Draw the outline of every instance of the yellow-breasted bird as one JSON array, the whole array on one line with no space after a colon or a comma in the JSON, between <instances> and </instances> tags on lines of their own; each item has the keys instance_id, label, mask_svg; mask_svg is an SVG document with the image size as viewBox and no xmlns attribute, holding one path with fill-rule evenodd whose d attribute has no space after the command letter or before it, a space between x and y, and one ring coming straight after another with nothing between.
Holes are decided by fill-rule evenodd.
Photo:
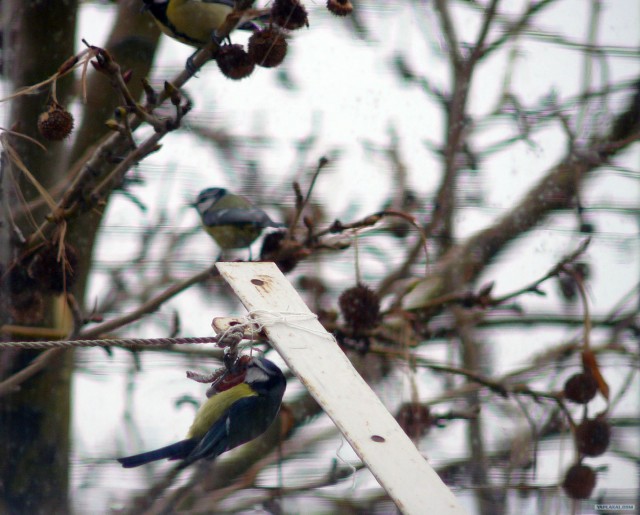
<instances>
[{"instance_id":1,"label":"yellow-breasted bird","mask_svg":"<svg viewBox=\"0 0 640 515\"><path fill-rule=\"evenodd\" d=\"M282 223L275 222L262 210L254 206L244 197L230 193L225 188L209 188L200 192L193 205L200 214L202 223L205 229L222 249L248 248L257 238L265 227L285 227Z\"/></svg>"},{"instance_id":2,"label":"yellow-breasted bird","mask_svg":"<svg viewBox=\"0 0 640 515\"><path fill-rule=\"evenodd\" d=\"M201 48L210 42L216 35L216 31L221 27L227 16L233 9L235 4L234 0L144 0L143 10L149 11L153 16L158 26L165 34L185 44ZM256 26L249 22L239 25L240 29L253 30Z\"/></svg>"},{"instance_id":3,"label":"yellow-breasted bird","mask_svg":"<svg viewBox=\"0 0 640 515\"><path fill-rule=\"evenodd\" d=\"M281 370L272 362L264 358L254 357L249 359L245 377L243 382L210 397L199 409L186 439L158 449L140 454L117 459L124 468L132 468L162 459L183 460L179 467L183 468L200 459L212 460L222 453L254 439L266 431L275 419L280 408L283 395L286 388L286 380Z\"/></svg>"}]
</instances>

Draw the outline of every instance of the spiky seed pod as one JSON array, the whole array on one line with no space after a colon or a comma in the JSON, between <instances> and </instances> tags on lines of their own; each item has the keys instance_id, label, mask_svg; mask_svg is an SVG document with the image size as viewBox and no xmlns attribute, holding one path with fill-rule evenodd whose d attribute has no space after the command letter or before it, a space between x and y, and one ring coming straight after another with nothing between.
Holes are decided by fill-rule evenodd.
<instances>
[{"instance_id":1,"label":"spiky seed pod","mask_svg":"<svg viewBox=\"0 0 640 515\"><path fill-rule=\"evenodd\" d=\"M411 402L408 402L401 405L395 418L400 426L410 438L415 439L422 437L428 432L432 424L429 408L423 404Z\"/></svg>"},{"instance_id":2,"label":"spiky seed pod","mask_svg":"<svg viewBox=\"0 0 640 515\"><path fill-rule=\"evenodd\" d=\"M591 468L582 464L573 464L567 471L563 480L562 487L568 497L575 499L585 499L589 498L596 484L596 472Z\"/></svg>"},{"instance_id":3,"label":"spiky seed pod","mask_svg":"<svg viewBox=\"0 0 640 515\"><path fill-rule=\"evenodd\" d=\"M585 419L577 426L575 436L579 452L584 455L593 457L602 455L609 446L611 435L611 428L604 416L599 416L594 419Z\"/></svg>"},{"instance_id":4,"label":"spiky seed pod","mask_svg":"<svg viewBox=\"0 0 640 515\"><path fill-rule=\"evenodd\" d=\"M37 282L32 279L29 275L27 266L22 263L18 263L11 266L0 278L4 291L8 292L8 295L0 295L0 312L7 312L13 322L26 325L40 322L44 315L44 304L41 292L39 290Z\"/></svg>"},{"instance_id":5,"label":"spiky seed pod","mask_svg":"<svg viewBox=\"0 0 640 515\"><path fill-rule=\"evenodd\" d=\"M566 381L564 387L564 395L567 400L579 404L586 404L594 398L597 392L598 385L596 379L591 374L582 372L582 373L575 374Z\"/></svg>"},{"instance_id":6,"label":"spiky seed pod","mask_svg":"<svg viewBox=\"0 0 640 515\"><path fill-rule=\"evenodd\" d=\"M294 30L305 26L309 26L308 19L308 15L306 9L299 0L275 0L272 7L271 14L272 21L279 26L289 30Z\"/></svg>"},{"instance_id":7,"label":"spiky seed pod","mask_svg":"<svg viewBox=\"0 0 640 515\"><path fill-rule=\"evenodd\" d=\"M58 294L62 293L70 289L74 285L77 276L76 271L79 260L78 251L71 245L65 244L63 260L58 261L59 248L58 245L46 245L35 255L29 267L29 273L32 278L38 282L40 289Z\"/></svg>"},{"instance_id":8,"label":"spiky seed pod","mask_svg":"<svg viewBox=\"0 0 640 515\"><path fill-rule=\"evenodd\" d=\"M28 267L23 263L12 266L6 274L4 281L11 295L18 295L27 291L37 291L37 284L29 274Z\"/></svg>"},{"instance_id":9,"label":"spiky seed pod","mask_svg":"<svg viewBox=\"0 0 640 515\"><path fill-rule=\"evenodd\" d=\"M260 255L261 259L265 260L280 252L282 245L283 241L286 236L286 231L276 231L268 233L263 240Z\"/></svg>"},{"instance_id":10,"label":"spiky seed pod","mask_svg":"<svg viewBox=\"0 0 640 515\"><path fill-rule=\"evenodd\" d=\"M50 106L48 110L40 114L37 124L39 131L44 138L51 141L61 141L70 135L74 126L74 120L72 114L54 101Z\"/></svg>"},{"instance_id":11,"label":"spiky seed pod","mask_svg":"<svg viewBox=\"0 0 640 515\"><path fill-rule=\"evenodd\" d=\"M222 46L217 54L216 59L219 68L224 75L234 80L240 80L250 75L253 71L255 67L255 63L244 49L242 45L236 44Z\"/></svg>"},{"instance_id":12,"label":"spiky seed pod","mask_svg":"<svg viewBox=\"0 0 640 515\"><path fill-rule=\"evenodd\" d=\"M45 306L43 294L39 291L29 290L19 294L11 295L8 308L8 312L12 321L17 324L24 325L32 325L41 323L44 318L45 310Z\"/></svg>"},{"instance_id":13,"label":"spiky seed pod","mask_svg":"<svg viewBox=\"0 0 640 515\"><path fill-rule=\"evenodd\" d=\"M296 267L300 260L308 256L308 250L303 248L301 244L295 240L286 238L287 234L287 230L281 230L267 234L263 240L260 255L260 260L265 261L273 261L278 267L283 274L289 273Z\"/></svg>"},{"instance_id":14,"label":"spiky seed pod","mask_svg":"<svg viewBox=\"0 0 640 515\"><path fill-rule=\"evenodd\" d=\"M346 16L350 14L353 10L353 6L350 0L327 0L327 9L335 15L338 16Z\"/></svg>"},{"instance_id":15,"label":"spiky seed pod","mask_svg":"<svg viewBox=\"0 0 640 515\"><path fill-rule=\"evenodd\" d=\"M346 290L339 296L339 304L340 310L347 324L351 327L355 334L374 328L379 323L380 307L380 301L378 295L370 288L363 284L359 284Z\"/></svg>"},{"instance_id":16,"label":"spiky seed pod","mask_svg":"<svg viewBox=\"0 0 640 515\"><path fill-rule=\"evenodd\" d=\"M268 68L277 66L285 59L288 44L285 37L280 30L273 26L259 30L253 33L248 42L248 52L252 59L257 65Z\"/></svg>"}]
</instances>

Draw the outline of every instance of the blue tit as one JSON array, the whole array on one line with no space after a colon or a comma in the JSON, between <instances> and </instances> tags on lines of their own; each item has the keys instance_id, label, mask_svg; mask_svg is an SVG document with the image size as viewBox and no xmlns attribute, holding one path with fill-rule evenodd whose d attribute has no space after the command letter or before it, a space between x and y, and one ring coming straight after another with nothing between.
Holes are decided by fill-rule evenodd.
<instances>
[{"instance_id":1,"label":"blue tit","mask_svg":"<svg viewBox=\"0 0 640 515\"><path fill-rule=\"evenodd\" d=\"M147 10L151 13L162 32L175 39L185 44L201 48L211 41L217 31L224 22L227 16L233 9L235 4L234 0L144 0L143 10ZM251 30L256 26L250 23L244 23L237 28Z\"/></svg>"},{"instance_id":2,"label":"blue tit","mask_svg":"<svg viewBox=\"0 0 640 515\"><path fill-rule=\"evenodd\" d=\"M197 209L201 217L202 223L205 229L222 249L233 249L249 247L266 227L284 227L283 224L272 221L264 211L254 206L243 197L233 194L222 188L209 188L200 192L193 206Z\"/></svg>"},{"instance_id":3,"label":"blue tit","mask_svg":"<svg viewBox=\"0 0 640 515\"><path fill-rule=\"evenodd\" d=\"M263 358L253 357L248 360L246 375L243 382L229 389L213 395L200 407L185 439L162 448L136 455L117 459L124 468L132 468L160 459L183 460L180 469L202 458L212 460L222 453L254 439L266 431L274 421L279 410L286 385L286 380L281 370L272 362Z\"/></svg>"}]
</instances>

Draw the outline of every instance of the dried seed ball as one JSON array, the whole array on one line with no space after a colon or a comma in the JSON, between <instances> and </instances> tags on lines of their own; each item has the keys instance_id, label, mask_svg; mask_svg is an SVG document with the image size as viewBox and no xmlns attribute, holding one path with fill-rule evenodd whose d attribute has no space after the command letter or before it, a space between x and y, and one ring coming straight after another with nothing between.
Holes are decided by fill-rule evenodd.
<instances>
[{"instance_id":1,"label":"dried seed ball","mask_svg":"<svg viewBox=\"0 0 640 515\"><path fill-rule=\"evenodd\" d=\"M61 141L70 135L74 126L74 120L72 114L58 104L54 102L46 112L41 113L38 119L38 130L45 139L52 141Z\"/></svg>"},{"instance_id":2,"label":"dried seed ball","mask_svg":"<svg viewBox=\"0 0 640 515\"><path fill-rule=\"evenodd\" d=\"M29 275L28 268L23 262L9 268L9 270L6 274L3 281L11 295L19 295L27 291L34 291L38 290L37 282Z\"/></svg>"},{"instance_id":3,"label":"dried seed ball","mask_svg":"<svg viewBox=\"0 0 640 515\"><path fill-rule=\"evenodd\" d=\"M284 59L286 55L288 45L285 37L276 27L268 27L253 33L249 40L248 45L249 54L254 62L258 65L264 67L274 67L279 65Z\"/></svg>"},{"instance_id":4,"label":"dried seed ball","mask_svg":"<svg viewBox=\"0 0 640 515\"><path fill-rule=\"evenodd\" d=\"M334 14L338 16L346 16L350 14L353 10L353 6L350 0L327 0L327 9Z\"/></svg>"},{"instance_id":5,"label":"dried seed ball","mask_svg":"<svg viewBox=\"0 0 640 515\"><path fill-rule=\"evenodd\" d=\"M573 464L567 471L563 480L562 487L568 497L575 499L585 499L589 498L596 484L596 474L594 470L586 465L578 464Z\"/></svg>"},{"instance_id":6,"label":"dried seed ball","mask_svg":"<svg viewBox=\"0 0 640 515\"><path fill-rule=\"evenodd\" d=\"M272 7L271 14L271 20L279 26L289 30L294 30L309 25L308 20L308 15L305 7L301 4L299 0L275 0Z\"/></svg>"},{"instance_id":7,"label":"dried seed ball","mask_svg":"<svg viewBox=\"0 0 640 515\"><path fill-rule=\"evenodd\" d=\"M242 45L236 44L222 46L216 56L216 60L219 68L223 74L229 78L236 80L242 79L250 75L253 71L255 64L249 55L244 49Z\"/></svg>"},{"instance_id":8,"label":"dried seed ball","mask_svg":"<svg viewBox=\"0 0 640 515\"><path fill-rule=\"evenodd\" d=\"M78 265L79 258L77 250L71 245L65 243L64 250L64 256L58 261L59 249L59 245L46 245L35 255L29 267L29 273L32 278L37 281L42 290L60 294L70 289L74 284L77 276L75 272Z\"/></svg>"},{"instance_id":9,"label":"dried seed ball","mask_svg":"<svg viewBox=\"0 0 640 515\"><path fill-rule=\"evenodd\" d=\"M431 426L431 422L429 408L423 404L411 402L408 402L401 405L395 418L400 426L409 437L415 439L422 437L427 433Z\"/></svg>"},{"instance_id":10,"label":"dried seed ball","mask_svg":"<svg viewBox=\"0 0 640 515\"><path fill-rule=\"evenodd\" d=\"M261 259L265 260L271 258L279 253L282 248L283 242L286 236L286 231L276 231L268 233L263 240L260 255Z\"/></svg>"},{"instance_id":11,"label":"dried seed ball","mask_svg":"<svg viewBox=\"0 0 640 515\"><path fill-rule=\"evenodd\" d=\"M283 274L291 272L297 265L302 257L298 251L301 247L299 243L295 241L286 238L287 234L287 230L283 230L268 233L263 240L259 258L263 261L273 261L278 267Z\"/></svg>"},{"instance_id":12,"label":"dried seed ball","mask_svg":"<svg viewBox=\"0 0 640 515\"><path fill-rule=\"evenodd\" d=\"M18 263L10 267L7 272L0 277L2 281L2 286L9 295L0 295L0 312L7 312L13 322L26 325L33 324L40 322L44 316L44 301L38 285L28 274L28 268L22 263Z\"/></svg>"},{"instance_id":13,"label":"dried seed ball","mask_svg":"<svg viewBox=\"0 0 640 515\"><path fill-rule=\"evenodd\" d=\"M376 293L370 288L362 283L346 290L339 296L339 304L340 310L346 322L353 330L356 333L375 327L379 323L380 305L380 301Z\"/></svg>"},{"instance_id":14,"label":"dried seed ball","mask_svg":"<svg viewBox=\"0 0 640 515\"><path fill-rule=\"evenodd\" d=\"M11 296L9 304L8 311L10 318L14 323L22 325L34 325L42 322L45 314L45 306L43 294L39 291L28 290L19 294L15 294Z\"/></svg>"},{"instance_id":15,"label":"dried seed ball","mask_svg":"<svg viewBox=\"0 0 640 515\"><path fill-rule=\"evenodd\" d=\"M585 419L577 426L575 435L579 452L584 455L593 457L601 455L605 452L609 445L611 434L611 427L604 417L599 416L594 419Z\"/></svg>"},{"instance_id":16,"label":"dried seed ball","mask_svg":"<svg viewBox=\"0 0 640 515\"><path fill-rule=\"evenodd\" d=\"M564 389L564 395L566 399L575 403L582 404L586 404L596 396L598 386L596 379L590 374L584 372L573 375L565 382Z\"/></svg>"}]
</instances>

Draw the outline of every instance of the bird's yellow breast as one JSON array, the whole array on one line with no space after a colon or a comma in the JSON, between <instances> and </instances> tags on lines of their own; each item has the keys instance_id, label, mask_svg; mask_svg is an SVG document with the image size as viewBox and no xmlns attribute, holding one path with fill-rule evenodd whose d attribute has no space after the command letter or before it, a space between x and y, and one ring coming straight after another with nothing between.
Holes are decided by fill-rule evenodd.
<instances>
[{"instance_id":1,"label":"bird's yellow breast","mask_svg":"<svg viewBox=\"0 0 640 515\"><path fill-rule=\"evenodd\" d=\"M198 47L204 46L211 40L211 36L222 24L232 9L227 5L214 2L204 2L200 0L174 0L169 3L166 13L169 27L160 26L162 31L186 44Z\"/></svg>"},{"instance_id":2,"label":"bird's yellow breast","mask_svg":"<svg viewBox=\"0 0 640 515\"><path fill-rule=\"evenodd\" d=\"M200 408L197 413L193 423L190 428L188 434L188 438L202 438L210 428L234 402L246 397L256 396L258 394L245 383L242 383L228 390L219 393L209 398Z\"/></svg>"},{"instance_id":3,"label":"bird's yellow breast","mask_svg":"<svg viewBox=\"0 0 640 515\"><path fill-rule=\"evenodd\" d=\"M251 224L243 224L241 225L224 225L212 227L204 227L206 231L210 234L222 249L233 249L249 247L258 237L263 229Z\"/></svg>"}]
</instances>

